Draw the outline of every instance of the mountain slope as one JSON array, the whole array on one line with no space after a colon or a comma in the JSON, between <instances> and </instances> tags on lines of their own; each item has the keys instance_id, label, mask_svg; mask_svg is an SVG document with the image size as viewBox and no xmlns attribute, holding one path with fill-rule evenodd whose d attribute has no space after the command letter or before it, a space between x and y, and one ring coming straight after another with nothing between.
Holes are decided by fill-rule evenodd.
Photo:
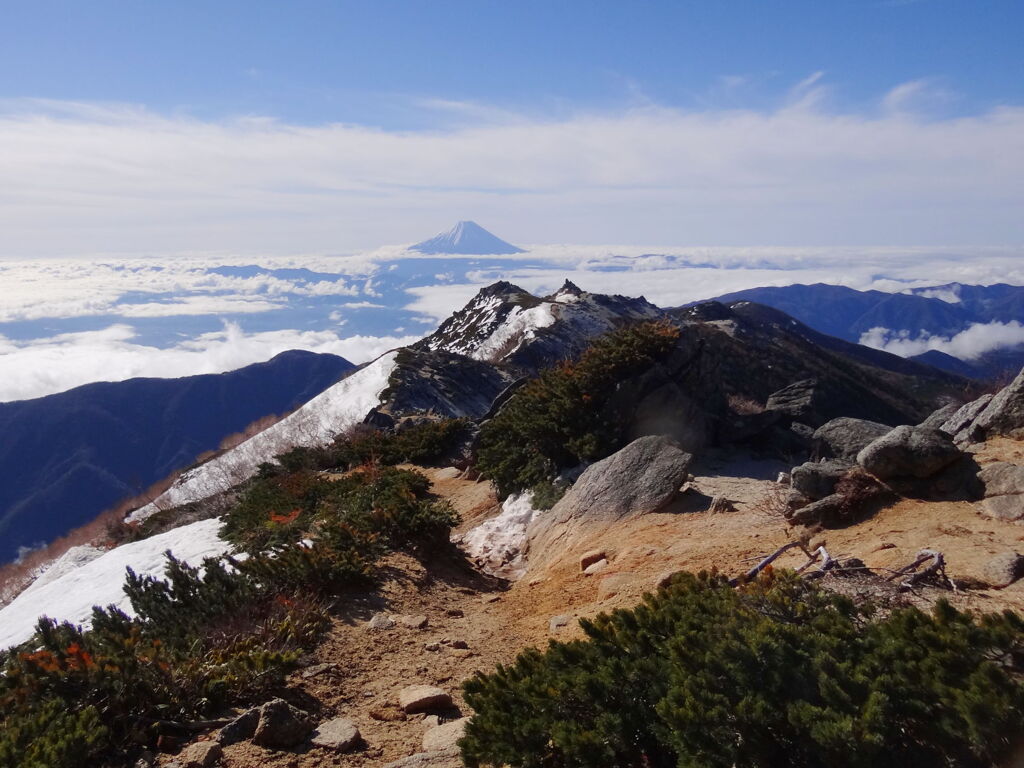
<instances>
[{"instance_id":1,"label":"mountain slope","mask_svg":"<svg viewBox=\"0 0 1024 768\"><path fill-rule=\"evenodd\" d=\"M846 414L888 423L916 423L938 405L956 399L966 383L958 377L918 363L820 334L778 311L749 303L730 309L716 302L682 310L662 310L643 299L587 293L567 281L557 293L541 298L505 281L487 286L429 336L408 347L385 354L311 400L293 414L249 440L182 475L168 491L129 518L140 520L160 509L204 499L228 489L255 474L260 464L295 446L324 445L353 425L366 422L386 427L408 416L484 419L492 417L512 387L552 365L579 357L594 338L629 322L658 319L682 326L678 348L666 364L618 394L618 407L634 414L639 433L659 430L679 435L700 429L702 440L729 439L728 395L764 403L773 392L805 379L816 379L824 405L818 409L817 420Z\"/></svg>"},{"instance_id":2,"label":"mountain slope","mask_svg":"<svg viewBox=\"0 0 1024 768\"><path fill-rule=\"evenodd\" d=\"M773 307L823 333L855 343L872 329L884 329L890 338L950 338L979 324L1024 322L1024 287L1001 284L982 286L956 283L910 290L904 293L888 293L874 290L859 291L846 286L820 284L756 288L730 293L711 299L726 304L748 301ZM950 350L943 350L945 357L934 355L920 360L933 363L950 371L976 377L989 377L1020 369L1024 362L1024 346L1011 343L988 351L975 350L961 344L963 357L953 358L968 366L958 365L948 359Z\"/></svg>"},{"instance_id":3,"label":"mountain slope","mask_svg":"<svg viewBox=\"0 0 1024 768\"><path fill-rule=\"evenodd\" d=\"M221 440L265 416L287 412L321 392L354 366L338 356L294 351L283 353L269 361L226 373L171 379L135 379L119 382L90 384L47 397L0 404L0 514L0 562L16 557L19 548L45 543L94 518L99 513L194 461L199 454L216 449Z\"/></svg>"},{"instance_id":4,"label":"mountain slope","mask_svg":"<svg viewBox=\"0 0 1024 768\"><path fill-rule=\"evenodd\" d=\"M425 254L495 255L524 253L525 251L495 236L472 221L460 221L450 230L412 246L408 249Z\"/></svg>"}]
</instances>

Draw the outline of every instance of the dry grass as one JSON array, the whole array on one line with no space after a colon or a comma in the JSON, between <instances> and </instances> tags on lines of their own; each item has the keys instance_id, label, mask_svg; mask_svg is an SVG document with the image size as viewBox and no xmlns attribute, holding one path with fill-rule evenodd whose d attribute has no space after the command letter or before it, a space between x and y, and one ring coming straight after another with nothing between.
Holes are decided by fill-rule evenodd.
<instances>
[{"instance_id":1,"label":"dry grass","mask_svg":"<svg viewBox=\"0 0 1024 768\"><path fill-rule=\"evenodd\" d=\"M727 395L727 404L729 409L737 415L755 415L764 412L765 408L764 404L744 395L734 394Z\"/></svg>"}]
</instances>

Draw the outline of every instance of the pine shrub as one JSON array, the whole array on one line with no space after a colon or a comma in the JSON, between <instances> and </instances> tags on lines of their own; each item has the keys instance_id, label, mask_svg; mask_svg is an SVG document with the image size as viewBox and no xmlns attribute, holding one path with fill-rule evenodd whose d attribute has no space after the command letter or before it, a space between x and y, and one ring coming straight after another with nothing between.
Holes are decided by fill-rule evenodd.
<instances>
[{"instance_id":1,"label":"pine shrub","mask_svg":"<svg viewBox=\"0 0 1024 768\"><path fill-rule=\"evenodd\" d=\"M930 615L910 607L883 617L786 572L768 573L737 591L718 576L685 574L635 608L581 622L588 639L566 643L552 642L546 651L527 650L510 666L472 678L465 684L466 698L476 713L461 744L466 765L490 764L534 768L635 766L639 767L826 766L990 766L1024 725L1024 691L1019 663L1024 646L1024 622L1014 613L974 617L941 602Z\"/></svg>"},{"instance_id":2,"label":"pine shrub","mask_svg":"<svg viewBox=\"0 0 1024 768\"><path fill-rule=\"evenodd\" d=\"M187 565L168 554L164 579L128 573L124 587L136 615L132 618L114 607L94 608L90 631L42 618L31 641L0 656L0 766L73 768L128 762L133 745L152 744L165 727L215 714L226 706L259 703L281 686L303 651L315 645L328 625L326 603L347 588L371 580L376 561L388 547L412 548L444 540L456 518L450 507L429 494L429 481L419 472L370 465L332 482L308 469L271 473L252 481L226 519L225 532L248 556L206 561L199 567Z\"/></svg>"},{"instance_id":3,"label":"pine shrub","mask_svg":"<svg viewBox=\"0 0 1024 768\"><path fill-rule=\"evenodd\" d=\"M515 393L494 417L481 428L476 466L481 475L493 481L502 497L551 481L562 469L603 458L622 446L628 424L606 407L618 387L625 381L643 373L668 356L675 346L680 332L676 326L660 321L627 325L598 338L576 362L567 362L545 370Z\"/></svg>"}]
</instances>

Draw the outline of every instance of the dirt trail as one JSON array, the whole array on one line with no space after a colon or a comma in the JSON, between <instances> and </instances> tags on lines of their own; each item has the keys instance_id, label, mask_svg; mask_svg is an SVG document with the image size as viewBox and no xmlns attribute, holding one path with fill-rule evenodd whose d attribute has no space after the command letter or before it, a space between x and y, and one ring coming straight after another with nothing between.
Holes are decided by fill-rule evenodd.
<instances>
[{"instance_id":1,"label":"dirt trail","mask_svg":"<svg viewBox=\"0 0 1024 768\"><path fill-rule=\"evenodd\" d=\"M424 730L423 716L401 717L394 705L400 688L412 684L436 685L453 694L456 706L446 717L467 714L459 684L477 670L486 671L513 660L522 648L579 635L576 619L632 604L667 571L716 569L735 575L795 536L777 509L778 487L773 482L778 464L719 461L697 464L694 488L668 510L592 530L541 572L530 572L512 585L478 574L453 551L433 554L425 564L407 555L393 554L384 563L384 578L376 592L346 597L325 642L290 680L292 702L324 719L341 716L354 720L367 743L364 750L341 756L314 747L296 751L270 751L246 743L227 748L221 763L226 768L309 768L326 765L381 766L419 751ZM933 547L946 553L950 576L980 576L984 561L1007 549L1024 548L1024 527L983 517L973 504L903 500L848 528L826 531L820 536L834 556L857 556L873 567L890 568L909 563L920 548ZM453 470L426 470L437 493L450 500L463 517L460 533L499 510L490 485L463 479ZM979 610L1024 609L1024 581L1007 588L952 596L958 605ZM994 443L978 454L979 463L1000 459L1024 463L1024 444ZM602 549L610 561L603 572L589 577L580 571L579 556L592 549ZM701 509L715 495L725 495L735 503L735 512L712 513ZM380 611L398 620L393 628L372 631L366 622ZM428 625L420 630L402 625L399 616L425 615ZM798 552L779 559L779 566L798 566L805 557ZM568 616L568 624L551 627L552 617ZM926 605L929 594L909 599Z\"/></svg>"}]
</instances>

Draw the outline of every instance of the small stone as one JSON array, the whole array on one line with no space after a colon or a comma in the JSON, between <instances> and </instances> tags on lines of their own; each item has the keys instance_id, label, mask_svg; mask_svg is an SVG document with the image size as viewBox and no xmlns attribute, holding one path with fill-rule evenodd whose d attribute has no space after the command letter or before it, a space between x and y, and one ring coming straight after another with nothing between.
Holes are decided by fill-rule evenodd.
<instances>
[{"instance_id":1,"label":"small stone","mask_svg":"<svg viewBox=\"0 0 1024 768\"><path fill-rule=\"evenodd\" d=\"M497 594L491 594L493 595L488 595L483 598L483 602L486 604L494 603L500 601L501 596Z\"/></svg>"},{"instance_id":2,"label":"small stone","mask_svg":"<svg viewBox=\"0 0 1024 768\"><path fill-rule=\"evenodd\" d=\"M210 768L216 764L223 752L222 745L214 741L201 741L189 745L177 758L184 768Z\"/></svg>"},{"instance_id":3,"label":"small stone","mask_svg":"<svg viewBox=\"0 0 1024 768\"><path fill-rule=\"evenodd\" d=\"M224 746L228 746L252 738L259 722L259 708L253 708L241 714L222 728L216 737L217 741Z\"/></svg>"},{"instance_id":4,"label":"small stone","mask_svg":"<svg viewBox=\"0 0 1024 768\"><path fill-rule=\"evenodd\" d=\"M400 707L392 705L375 708L369 711L369 715L372 719L383 722L395 722L407 720L406 713Z\"/></svg>"},{"instance_id":5,"label":"small stone","mask_svg":"<svg viewBox=\"0 0 1024 768\"><path fill-rule=\"evenodd\" d=\"M461 609L455 608L450 608L445 611L446 616L454 618L460 618L464 617L464 613Z\"/></svg>"},{"instance_id":6,"label":"small stone","mask_svg":"<svg viewBox=\"0 0 1024 768\"><path fill-rule=\"evenodd\" d=\"M404 688L399 692L398 702L403 711L408 714L438 709L444 709L450 707L452 703L451 696L443 690L437 687L422 685L412 685Z\"/></svg>"},{"instance_id":7,"label":"small stone","mask_svg":"<svg viewBox=\"0 0 1024 768\"><path fill-rule=\"evenodd\" d=\"M469 647L468 643L464 640L461 639L451 640L449 646L454 649L468 649Z\"/></svg>"},{"instance_id":8,"label":"small stone","mask_svg":"<svg viewBox=\"0 0 1024 768\"><path fill-rule=\"evenodd\" d=\"M330 670L335 668L336 665L331 663L321 663L309 667L300 674L303 679L310 679L320 675Z\"/></svg>"},{"instance_id":9,"label":"small stone","mask_svg":"<svg viewBox=\"0 0 1024 768\"><path fill-rule=\"evenodd\" d=\"M429 642L424 645L424 650L431 652L436 652L440 650L440 643L436 642Z\"/></svg>"},{"instance_id":10,"label":"small stone","mask_svg":"<svg viewBox=\"0 0 1024 768\"><path fill-rule=\"evenodd\" d=\"M422 747L425 752L439 751L457 746L457 742L464 735L466 726L470 720L467 716L437 726L428 730L423 736Z\"/></svg>"},{"instance_id":11,"label":"small stone","mask_svg":"<svg viewBox=\"0 0 1024 768\"><path fill-rule=\"evenodd\" d=\"M736 508L733 502L724 496L715 496L713 498L708 511L714 513L721 513L732 512L736 510Z\"/></svg>"},{"instance_id":12,"label":"small stone","mask_svg":"<svg viewBox=\"0 0 1024 768\"><path fill-rule=\"evenodd\" d=\"M571 617L567 615L558 615L553 617L549 621L549 631L554 632L561 627L568 626L571 621Z\"/></svg>"},{"instance_id":13,"label":"small stone","mask_svg":"<svg viewBox=\"0 0 1024 768\"><path fill-rule=\"evenodd\" d=\"M583 554L580 558L580 570L585 572L590 565L602 560L607 560L607 556L604 550L593 550Z\"/></svg>"},{"instance_id":14,"label":"small stone","mask_svg":"<svg viewBox=\"0 0 1024 768\"><path fill-rule=\"evenodd\" d=\"M599 601L607 600L617 595L628 591L636 585L636 575L632 573L624 573L611 574L603 578L599 584L597 597Z\"/></svg>"},{"instance_id":15,"label":"small stone","mask_svg":"<svg viewBox=\"0 0 1024 768\"><path fill-rule=\"evenodd\" d=\"M383 613L376 613L367 624L368 628L372 630L383 630L393 628L395 625L395 621L390 615Z\"/></svg>"},{"instance_id":16,"label":"small stone","mask_svg":"<svg viewBox=\"0 0 1024 768\"><path fill-rule=\"evenodd\" d=\"M459 658L467 658L475 655L473 651L467 648L453 648L449 651L451 655Z\"/></svg>"},{"instance_id":17,"label":"small stone","mask_svg":"<svg viewBox=\"0 0 1024 768\"><path fill-rule=\"evenodd\" d=\"M282 699L276 699L259 706L259 722L252 737L253 744L268 747L292 747L304 740L314 728L306 713L292 706Z\"/></svg>"},{"instance_id":18,"label":"small stone","mask_svg":"<svg viewBox=\"0 0 1024 768\"><path fill-rule=\"evenodd\" d=\"M597 574L606 569L610 565L606 559L602 559L588 565L583 571L584 575L588 576Z\"/></svg>"},{"instance_id":19,"label":"small stone","mask_svg":"<svg viewBox=\"0 0 1024 768\"><path fill-rule=\"evenodd\" d=\"M896 545L890 542L883 542L873 549L872 551L875 552L896 548Z\"/></svg>"},{"instance_id":20,"label":"small stone","mask_svg":"<svg viewBox=\"0 0 1024 768\"><path fill-rule=\"evenodd\" d=\"M402 616L399 620L402 626L411 629L422 629L428 626L428 618L423 615L412 615L410 616Z\"/></svg>"},{"instance_id":21,"label":"small stone","mask_svg":"<svg viewBox=\"0 0 1024 768\"><path fill-rule=\"evenodd\" d=\"M345 718L335 718L319 725L312 734L311 743L315 746L333 749L340 751L347 751L354 747L360 740L360 732L353 722Z\"/></svg>"}]
</instances>

